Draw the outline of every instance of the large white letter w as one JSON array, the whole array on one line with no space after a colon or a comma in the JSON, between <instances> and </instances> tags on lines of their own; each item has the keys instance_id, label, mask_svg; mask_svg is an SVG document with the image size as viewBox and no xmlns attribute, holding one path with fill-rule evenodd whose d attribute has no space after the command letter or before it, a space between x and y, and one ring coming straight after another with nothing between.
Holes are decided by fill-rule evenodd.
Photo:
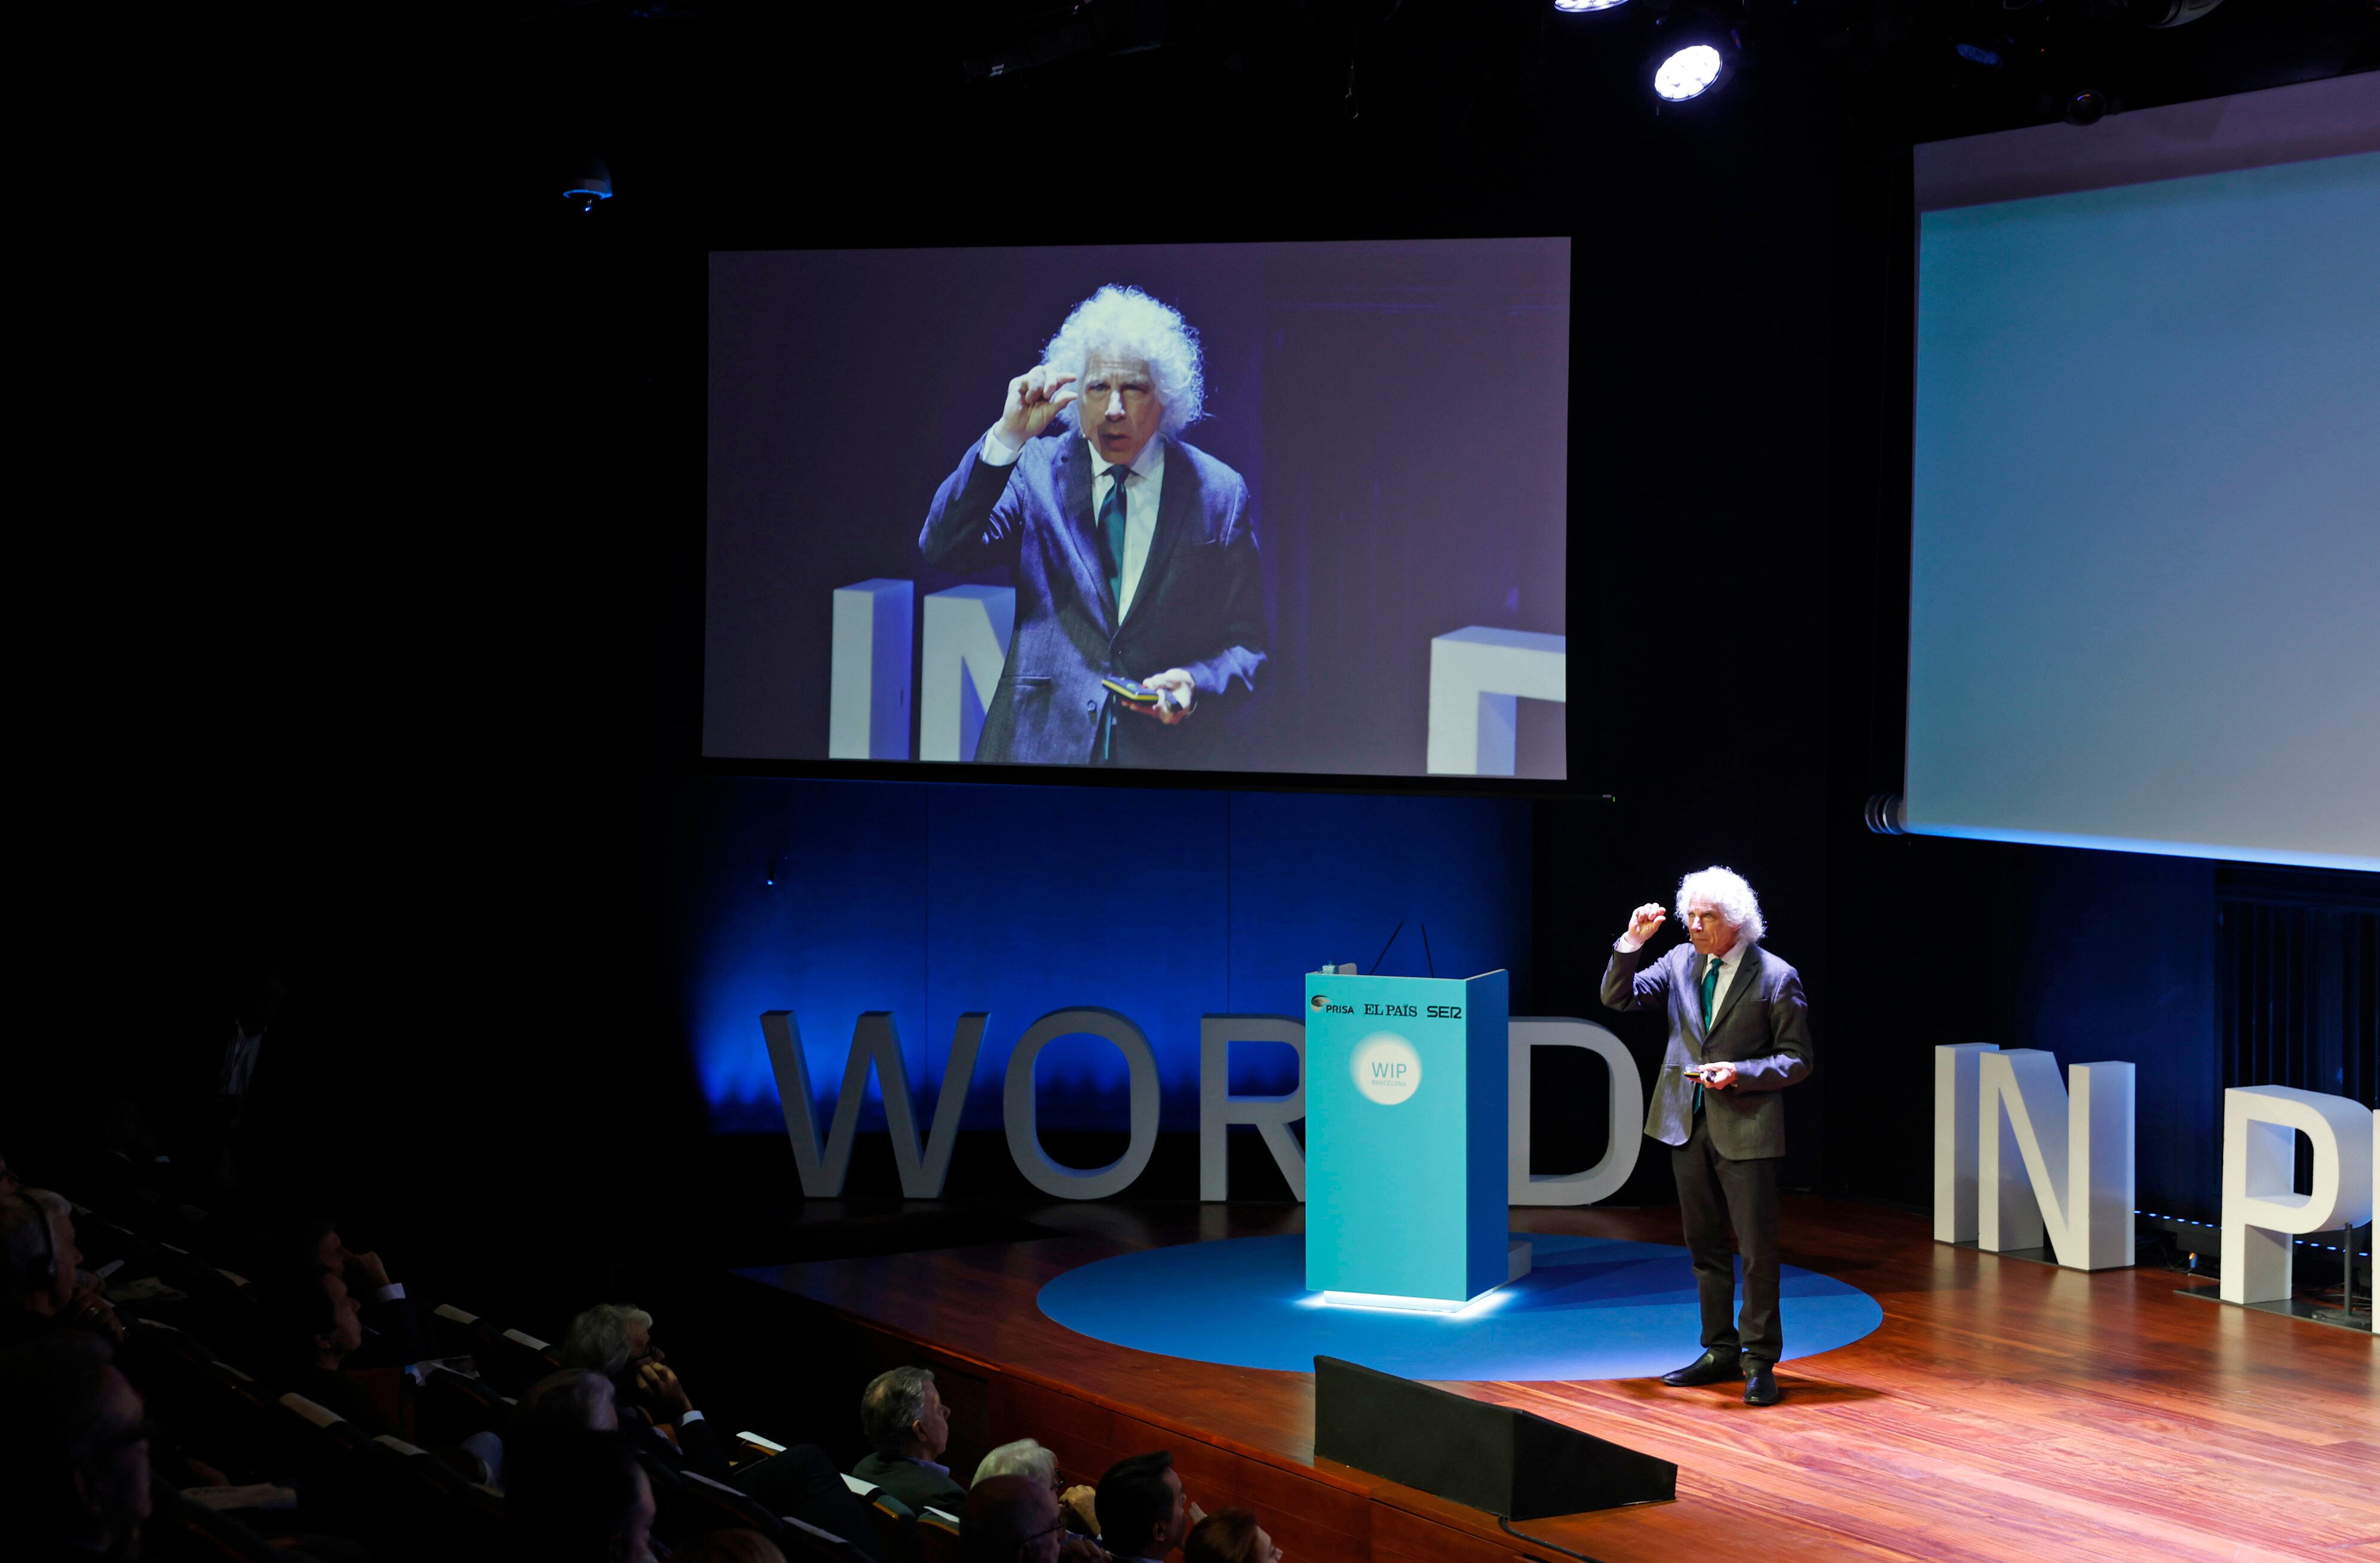
<instances>
[{"instance_id":1,"label":"large white letter w","mask_svg":"<svg viewBox=\"0 0 2380 1563\"><path fill-rule=\"evenodd\" d=\"M761 1020L804 1195L812 1198L839 1197L846 1179L867 1076L872 1062L881 1084L888 1128L905 1198L938 1198L944 1184L989 1012L965 1012L957 1020L951 1058L935 1105L931 1126L921 1155L910 1088L892 1014L880 1010L858 1016L823 1154L819 1143L811 1083L793 1012L771 1011Z\"/></svg>"}]
</instances>

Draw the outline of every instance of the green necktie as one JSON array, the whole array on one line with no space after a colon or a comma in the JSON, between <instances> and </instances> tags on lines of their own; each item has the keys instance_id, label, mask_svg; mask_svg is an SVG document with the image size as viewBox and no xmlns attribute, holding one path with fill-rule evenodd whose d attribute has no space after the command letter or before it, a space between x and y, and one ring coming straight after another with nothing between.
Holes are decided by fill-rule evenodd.
<instances>
[{"instance_id":1,"label":"green necktie","mask_svg":"<svg viewBox=\"0 0 2380 1563\"><path fill-rule=\"evenodd\" d=\"M1127 507L1124 483L1130 470L1120 465L1111 467L1105 475L1112 479L1110 491L1099 512L1098 522L1103 543L1108 580L1119 624L1122 617L1121 584L1123 574Z\"/></svg>"},{"instance_id":2,"label":"green necktie","mask_svg":"<svg viewBox=\"0 0 2380 1563\"><path fill-rule=\"evenodd\" d=\"M1701 986L1701 999L1706 1044L1708 1041L1713 1016L1713 1007L1721 963L1719 958L1708 958ZM1700 1112L1703 1105L1704 1087L1697 1081L1694 1092L1694 1111Z\"/></svg>"},{"instance_id":3,"label":"green necktie","mask_svg":"<svg viewBox=\"0 0 2380 1563\"><path fill-rule=\"evenodd\" d=\"M1099 512L1097 522L1102 543L1107 580L1118 626L1123 616L1121 591L1127 506L1124 489L1130 469L1121 465L1111 466L1103 475L1111 479L1110 491ZM1111 759L1115 700L1111 695L1102 710L1099 760L1103 763Z\"/></svg>"}]
</instances>

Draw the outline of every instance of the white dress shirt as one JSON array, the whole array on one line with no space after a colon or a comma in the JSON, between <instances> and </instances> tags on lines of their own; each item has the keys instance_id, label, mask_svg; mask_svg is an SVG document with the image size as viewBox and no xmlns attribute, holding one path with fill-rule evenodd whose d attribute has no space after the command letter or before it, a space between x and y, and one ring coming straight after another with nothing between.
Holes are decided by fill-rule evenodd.
<instances>
[{"instance_id":1,"label":"white dress shirt","mask_svg":"<svg viewBox=\"0 0 2380 1563\"><path fill-rule=\"evenodd\" d=\"M1741 935L1726 954L1718 958L1719 974L1714 990L1708 1017L1703 1017L1705 1034L1708 1032L1708 1020L1720 1012L1727 994L1746 953L1752 948L1755 942L1747 935ZM1623 934L1612 947L1622 953L1632 953L1643 947L1645 941ZM1699 999L1699 986L1703 970L1699 958L1689 968Z\"/></svg>"},{"instance_id":2,"label":"white dress shirt","mask_svg":"<svg viewBox=\"0 0 2380 1563\"><path fill-rule=\"evenodd\" d=\"M1092 463L1091 510L1095 522L1119 471L1124 475L1126 507L1124 545L1119 591L1118 623L1129 611L1147 562L1161 494L1164 468L1164 441L1153 435L1128 468L1104 460L1086 435L1084 446ZM996 423L987 433L978 458L989 466L1004 467L1012 464L1022 455L1022 447L1008 446Z\"/></svg>"}]
</instances>

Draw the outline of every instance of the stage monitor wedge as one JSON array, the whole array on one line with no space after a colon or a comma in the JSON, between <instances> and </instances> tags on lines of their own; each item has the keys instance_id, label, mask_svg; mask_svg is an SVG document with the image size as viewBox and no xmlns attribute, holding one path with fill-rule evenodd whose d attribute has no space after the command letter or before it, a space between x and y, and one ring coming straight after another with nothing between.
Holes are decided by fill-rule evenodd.
<instances>
[{"instance_id":1,"label":"stage monitor wedge","mask_svg":"<svg viewBox=\"0 0 2380 1563\"><path fill-rule=\"evenodd\" d=\"M1676 1465L1529 1413L1473 1399L1342 1360L1317 1356L1315 1455L1517 1521L1676 1498Z\"/></svg>"}]
</instances>

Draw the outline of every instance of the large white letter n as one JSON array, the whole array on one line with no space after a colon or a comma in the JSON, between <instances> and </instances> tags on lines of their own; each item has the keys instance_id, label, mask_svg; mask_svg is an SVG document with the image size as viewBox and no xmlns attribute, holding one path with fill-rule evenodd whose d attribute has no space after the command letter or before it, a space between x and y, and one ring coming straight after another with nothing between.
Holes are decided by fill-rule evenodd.
<instances>
[{"instance_id":1,"label":"large white letter n","mask_svg":"<svg viewBox=\"0 0 2380 1563\"><path fill-rule=\"evenodd\" d=\"M832 1123L821 1152L814 1115L814 1097L796 1024L791 1011L771 1011L760 1018L804 1195L810 1198L839 1197L845 1182L868 1069L872 1062L881 1084L887 1124L905 1198L938 1198L945 1182L988 1014L969 1011L957 1020L951 1058L935 1105L931 1126L921 1153L909 1085L893 1016L884 1011L864 1012L857 1020Z\"/></svg>"}]
</instances>

